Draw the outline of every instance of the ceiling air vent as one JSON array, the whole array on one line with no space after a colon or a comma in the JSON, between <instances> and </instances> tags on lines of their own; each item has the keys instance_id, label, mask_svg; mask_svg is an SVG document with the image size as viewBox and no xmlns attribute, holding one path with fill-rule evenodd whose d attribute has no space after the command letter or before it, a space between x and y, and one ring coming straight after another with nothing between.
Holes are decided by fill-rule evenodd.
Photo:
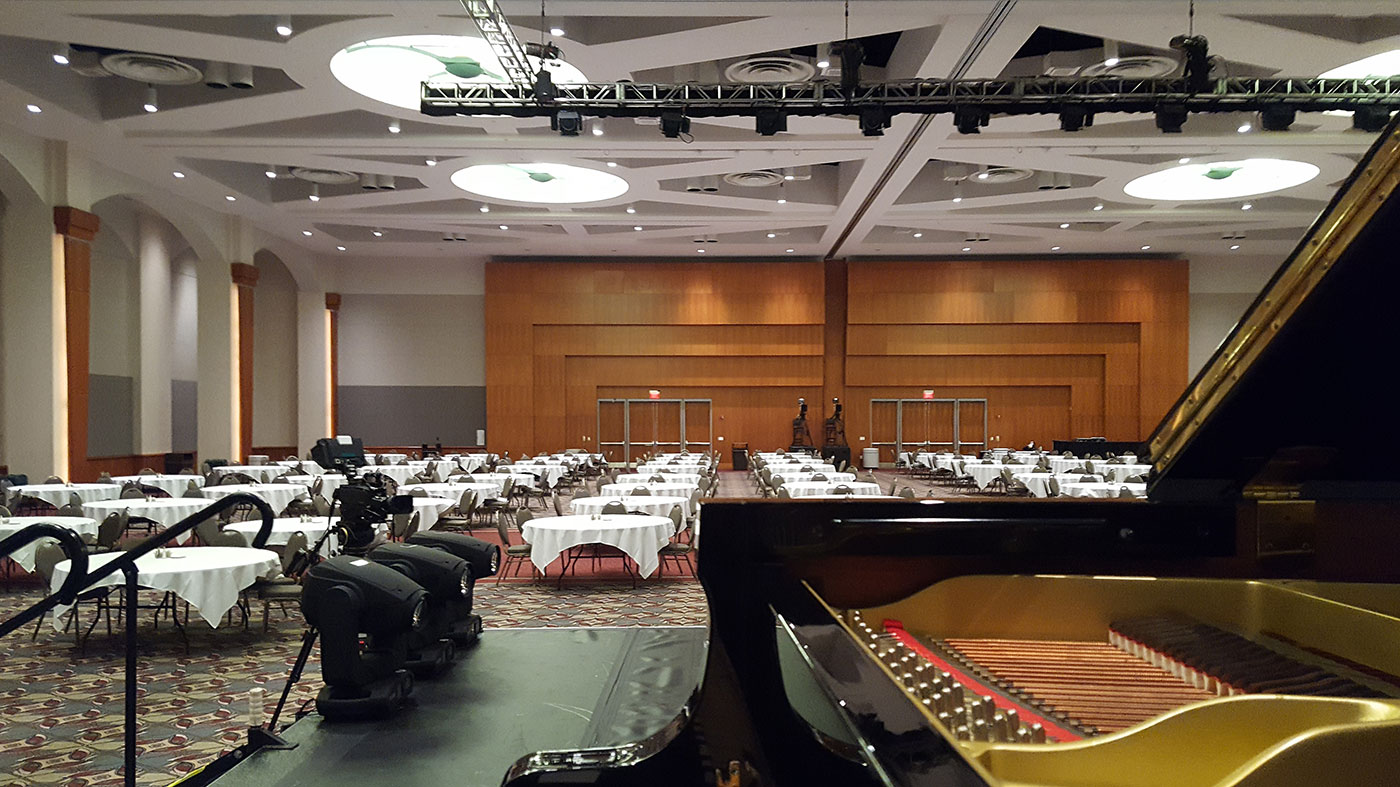
<instances>
[{"instance_id":1,"label":"ceiling air vent","mask_svg":"<svg viewBox=\"0 0 1400 787\"><path fill-rule=\"evenodd\" d=\"M724 74L726 79L732 82L749 83L789 83L807 81L815 75L815 68L805 60L786 55L765 55L743 59L731 64L725 68Z\"/></svg>"},{"instance_id":2,"label":"ceiling air vent","mask_svg":"<svg viewBox=\"0 0 1400 787\"><path fill-rule=\"evenodd\" d=\"M104 56L101 60L101 65L109 73L135 81L155 85L181 85L197 83L204 77L201 70L179 59L162 55L133 52L118 52Z\"/></svg>"},{"instance_id":3,"label":"ceiling air vent","mask_svg":"<svg viewBox=\"0 0 1400 787\"><path fill-rule=\"evenodd\" d=\"M782 174L771 170L757 170L748 172L730 173L723 176L723 180L728 184L741 187L764 187L777 185L783 182L784 178Z\"/></svg>"},{"instance_id":4,"label":"ceiling air vent","mask_svg":"<svg viewBox=\"0 0 1400 787\"><path fill-rule=\"evenodd\" d=\"M290 170L292 175L299 179L314 183L330 185L356 183L360 178L358 174L344 171L302 167L295 167Z\"/></svg>"},{"instance_id":5,"label":"ceiling air vent","mask_svg":"<svg viewBox=\"0 0 1400 787\"><path fill-rule=\"evenodd\" d=\"M1034 171L1026 168L1010 167L991 167L985 170L979 171L976 175L969 179L971 183L990 184L1008 184L1028 179L1034 175Z\"/></svg>"},{"instance_id":6,"label":"ceiling air vent","mask_svg":"<svg viewBox=\"0 0 1400 787\"><path fill-rule=\"evenodd\" d=\"M1091 77L1148 78L1164 77L1173 73L1178 69L1178 62L1170 57L1155 55L1144 55L1142 56L1128 56L1087 66L1080 71L1080 76Z\"/></svg>"}]
</instances>

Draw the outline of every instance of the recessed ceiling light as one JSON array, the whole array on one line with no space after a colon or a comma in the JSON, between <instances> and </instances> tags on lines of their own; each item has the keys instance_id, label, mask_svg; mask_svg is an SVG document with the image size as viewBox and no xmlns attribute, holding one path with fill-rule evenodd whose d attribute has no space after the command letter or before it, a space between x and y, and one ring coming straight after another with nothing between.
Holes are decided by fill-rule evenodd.
<instances>
[{"instance_id":1,"label":"recessed ceiling light","mask_svg":"<svg viewBox=\"0 0 1400 787\"><path fill-rule=\"evenodd\" d=\"M277 18L275 26L275 32L282 37L290 37L294 31L292 26L291 17L288 15L282 15Z\"/></svg>"},{"instance_id":2,"label":"recessed ceiling light","mask_svg":"<svg viewBox=\"0 0 1400 787\"><path fill-rule=\"evenodd\" d=\"M375 237L383 237L384 233L381 229L373 229L371 234Z\"/></svg>"},{"instance_id":3,"label":"recessed ceiling light","mask_svg":"<svg viewBox=\"0 0 1400 787\"><path fill-rule=\"evenodd\" d=\"M1150 245L1143 245L1140 250L1145 250L1143 251L1150 250L1152 247Z\"/></svg>"},{"instance_id":4,"label":"recessed ceiling light","mask_svg":"<svg viewBox=\"0 0 1400 787\"><path fill-rule=\"evenodd\" d=\"M633 230L636 231L642 231L643 227L641 226L633 226Z\"/></svg>"},{"instance_id":5,"label":"recessed ceiling light","mask_svg":"<svg viewBox=\"0 0 1400 787\"><path fill-rule=\"evenodd\" d=\"M1182 165L1190 163L1191 159L1188 157L1183 157L1178 160L1178 164L1182 164Z\"/></svg>"},{"instance_id":6,"label":"recessed ceiling light","mask_svg":"<svg viewBox=\"0 0 1400 787\"><path fill-rule=\"evenodd\" d=\"M1070 223L1062 223L1059 225L1061 229L1066 229L1070 227Z\"/></svg>"},{"instance_id":7,"label":"recessed ceiling light","mask_svg":"<svg viewBox=\"0 0 1400 787\"><path fill-rule=\"evenodd\" d=\"M1118 65L1121 60L1117 57L1111 57L1103 61L1103 65L1107 67L1114 67Z\"/></svg>"},{"instance_id":8,"label":"recessed ceiling light","mask_svg":"<svg viewBox=\"0 0 1400 787\"><path fill-rule=\"evenodd\" d=\"M698 253L705 253L707 249L700 248L695 250Z\"/></svg>"},{"instance_id":9,"label":"recessed ceiling light","mask_svg":"<svg viewBox=\"0 0 1400 787\"><path fill-rule=\"evenodd\" d=\"M37 114L43 112L42 108L35 104L28 104L26 107L29 112Z\"/></svg>"},{"instance_id":10,"label":"recessed ceiling light","mask_svg":"<svg viewBox=\"0 0 1400 787\"><path fill-rule=\"evenodd\" d=\"M390 133L397 134L401 132L401 125L399 120L395 119L389 122L388 126L388 130Z\"/></svg>"},{"instance_id":11,"label":"recessed ceiling light","mask_svg":"<svg viewBox=\"0 0 1400 787\"><path fill-rule=\"evenodd\" d=\"M527 203L563 204L593 202L617 198L628 191L629 185L626 180L614 174L594 169L565 164L542 162L527 163L485 164L471 166L453 173L450 179L459 189L485 197Z\"/></svg>"},{"instance_id":12,"label":"recessed ceiling light","mask_svg":"<svg viewBox=\"0 0 1400 787\"><path fill-rule=\"evenodd\" d=\"M766 234L766 237L770 239L776 238L776 233L770 232Z\"/></svg>"},{"instance_id":13,"label":"recessed ceiling light","mask_svg":"<svg viewBox=\"0 0 1400 787\"><path fill-rule=\"evenodd\" d=\"M964 199L960 196L955 196L951 201L955 203L959 203Z\"/></svg>"},{"instance_id":14,"label":"recessed ceiling light","mask_svg":"<svg viewBox=\"0 0 1400 787\"><path fill-rule=\"evenodd\" d=\"M1095 211L1101 211L1105 208L1103 204L1097 204L1093 206L1092 210Z\"/></svg>"},{"instance_id":15,"label":"recessed ceiling light","mask_svg":"<svg viewBox=\"0 0 1400 787\"><path fill-rule=\"evenodd\" d=\"M342 245L339 245L336 247L338 251L342 251L342 252L346 251L346 247Z\"/></svg>"},{"instance_id":16,"label":"recessed ceiling light","mask_svg":"<svg viewBox=\"0 0 1400 787\"><path fill-rule=\"evenodd\" d=\"M1230 246L1230 250L1236 250L1240 249L1240 245L1239 244L1235 244Z\"/></svg>"},{"instance_id":17,"label":"recessed ceiling light","mask_svg":"<svg viewBox=\"0 0 1400 787\"><path fill-rule=\"evenodd\" d=\"M507 83L506 71L485 40L476 36L423 34L387 37L355 43L336 53L330 60L330 68L334 77L351 90L376 101L415 111L419 110L421 83ZM542 60L528 55L528 69L533 74L542 68L549 72L555 84L583 83L589 81L577 68L558 60Z\"/></svg>"},{"instance_id":18,"label":"recessed ceiling light","mask_svg":"<svg viewBox=\"0 0 1400 787\"><path fill-rule=\"evenodd\" d=\"M1289 160L1261 158L1182 165L1144 175L1128 183L1124 188L1125 194L1142 199L1156 201L1195 201L1229 199L1279 191L1306 183L1319 175L1320 169L1311 163Z\"/></svg>"},{"instance_id":19,"label":"recessed ceiling light","mask_svg":"<svg viewBox=\"0 0 1400 787\"><path fill-rule=\"evenodd\" d=\"M777 204L786 204L787 202L788 201L784 198L781 198L777 199Z\"/></svg>"},{"instance_id":20,"label":"recessed ceiling light","mask_svg":"<svg viewBox=\"0 0 1400 787\"><path fill-rule=\"evenodd\" d=\"M185 173L178 171L173 171L172 176L178 179L182 179L185 177Z\"/></svg>"},{"instance_id":21,"label":"recessed ceiling light","mask_svg":"<svg viewBox=\"0 0 1400 787\"><path fill-rule=\"evenodd\" d=\"M159 110L157 89L153 86L148 86L145 95L145 101L142 108L148 113L153 113Z\"/></svg>"},{"instance_id":22,"label":"recessed ceiling light","mask_svg":"<svg viewBox=\"0 0 1400 787\"><path fill-rule=\"evenodd\" d=\"M795 249L789 248L785 250L785 253L793 253Z\"/></svg>"},{"instance_id":23,"label":"recessed ceiling light","mask_svg":"<svg viewBox=\"0 0 1400 787\"><path fill-rule=\"evenodd\" d=\"M913 238L921 238L923 237L923 233L921 232L917 232L913 233Z\"/></svg>"},{"instance_id":24,"label":"recessed ceiling light","mask_svg":"<svg viewBox=\"0 0 1400 787\"><path fill-rule=\"evenodd\" d=\"M303 236L309 237L313 235L313 232L309 230L303 230L302 232Z\"/></svg>"},{"instance_id":25,"label":"recessed ceiling light","mask_svg":"<svg viewBox=\"0 0 1400 787\"><path fill-rule=\"evenodd\" d=\"M601 119L596 119L590 124L591 128L591 132L593 136L604 136L605 131L602 125Z\"/></svg>"},{"instance_id":26,"label":"recessed ceiling light","mask_svg":"<svg viewBox=\"0 0 1400 787\"><path fill-rule=\"evenodd\" d=\"M66 66L70 64L70 47L68 43L64 42L58 42L52 54L52 58L55 63Z\"/></svg>"},{"instance_id":27,"label":"recessed ceiling light","mask_svg":"<svg viewBox=\"0 0 1400 787\"><path fill-rule=\"evenodd\" d=\"M509 226L505 224L501 224L500 226L499 224L499 229L504 230L509 230Z\"/></svg>"},{"instance_id":28,"label":"recessed ceiling light","mask_svg":"<svg viewBox=\"0 0 1400 787\"><path fill-rule=\"evenodd\" d=\"M269 179L275 179L279 176L276 171L275 166L269 165L264 171L265 176Z\"/></svg>"},{"instance_id":29,"label":"recessed ceiling light","mask_svg":"<svg viewBox=\"0 0 1400 787\"><path fill-rule=\"evenodd\" d=\"M786 181L795 181L795 175L791 174L785 174L783 178Z\"/></svg>"},{"instance_id":30,"label":"recessed ceiling light","mask_svg":"<svg viewBox=\"0 0 1400 787\"><path fill-rule=\"evenodd\" d=\"M1237 133L1247 133L1252 129L1252 125L1249 123L1245 123L1240 125L1237 129Z\"/></svg>"},{"instance_id":31,"label":"recessed ceiling light","mask_svg":"<svg viewBox=\"0 0 1400 787\"><path fill-rule=\"evenodd\" d=\"M624 211L628 214L635 214L637 211L634 206L629 205Z\"/></svg>"},{"instance_id":32,"label":"recessed ceiling light","mask_svg":"<svg viewBox=\"0 0 1400 787\"><path fill-rule=\"evenodd\" d=\"M436 157L428 157L425 161L426 166L432 167L438 164Z\"/></svg>"},{"instance_id":33,"label":"recessed ceiling light","mask_svg":"<svg viewBox=\"0 0 1400 787\"><path fill-rule=\"evenodd\" d=\"M606 161L606 166L610 168L614 168L618 166L616 162L614 161L608 161L607 163Z\"/></svg>"},{"instance_id":34,"label":"recessed ceiling light","mask_svg":"<svg viewBox=\"0 0 1400 787\"><path fill-rule=\"evenodd\" d=\"M971 251L971 247L963 247L962 250L964 252L969 252Z\"/></svg>"},{"instance_id":35,"label":"recessed ceiling light","mask_svg":"<svg viewBox=\"0 0 1400 787\"><path fill-rule=\"evenodd\" d=\"M1057 251L1061 250L1061 246L1056 245L1058 246L1052 246L1051 249L1053 251Z\"/></svg>"},{"instance_id":36,"label":"recessed ceiling light","mask_svg":"<svg viewBox=\"0 0 1400 787\"><path fill-rule=\"evenodd\" d=\"M490 206L484 204L480 206L479 211L482 213L490 213Z\"/></svg>"},{"instance_id":37,"label":"recessed ceiling light","mask_svg":"<svg viewBox=\"0 0 1400 787\"><path fill-rule=\"evenodd\" d=\"M561 37L565 35L565 30L559 27L555 26L550 28L550 35L557 37Z\"/></svg>"},{"instance_id":38,"label":"recessed ceiling light","mask_svg":"<svg viewBox=\"0 0 1400 787\"><path fill-rule=\"evenodd\" d=\"M978 173L976 177L980 180L985 180L989 178L989 173L985 170Z\"/></svg>"},{"instance_id":39,"label":"recessed ceiling light","mask_svg":"<svg viewBox=\"0 0 1400 787\"><path fill-rule=\"evenodd\" d=\"M226 194L225 199L230 202L234 202L238 199L235 196L231 195L227 195Z\"/></svg>"}]
</instances>

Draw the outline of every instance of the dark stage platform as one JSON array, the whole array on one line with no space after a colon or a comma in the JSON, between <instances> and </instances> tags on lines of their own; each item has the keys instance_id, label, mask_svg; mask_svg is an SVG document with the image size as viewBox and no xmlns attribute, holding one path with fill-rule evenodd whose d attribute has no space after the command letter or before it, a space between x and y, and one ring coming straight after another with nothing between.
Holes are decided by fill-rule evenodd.
<instances>
[{"instance_id":1,"label":"dark stage platform","mask_svg":"<svg viewBox=\"0 0 1400 787\"><path fill-rule=\"evenodd\" d=\"M663 728L683 706L703 674L707 630L701 627L667 628L582 628L486 630L477 646L459 654L458 663L442 678L417 683L409 705L394 717L376 722L327 723L314 713L292 725L283 736L298 747L288 751L261 750L217 779L218 787L355 787L359 785L452 785L456 787L496 787L516 760L535 751L590 747L636 741Z\"/></svg>"}]
</instances>

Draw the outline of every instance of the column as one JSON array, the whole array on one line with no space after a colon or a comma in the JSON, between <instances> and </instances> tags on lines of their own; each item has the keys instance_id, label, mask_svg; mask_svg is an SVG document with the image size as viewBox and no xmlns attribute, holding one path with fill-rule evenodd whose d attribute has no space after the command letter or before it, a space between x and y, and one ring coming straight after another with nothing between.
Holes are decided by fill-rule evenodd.
<instances>
[{"instance_id":1,"label":"column","mask_svg":"<svg viewBox=\"0 0 1400 787\"><path fill-rule=\"evenodd\" d=\"M338 313L341 303L341 295L337 293L326 293L325 304L329 314L329 400L330 422L332 436L338 431Z\"/></svg>"},{"instance_id":2,"label":"column","mask_svg":"<svg viewBox=\"0 0 1400 787\"><path fill-rule=\"evenodd\" d=\"M238 315L235 290L237 286L231 281L229 269L222 261L201 259L198 268L198 336L198 431L197 444L199 460L214 459L237 460L239 456L238 389Z\"/></svg>"},{"instance_id":3,"label":"column","mask_svg":"<svg viewBox=\"0 0 1400 787\"><path fill-rule=\"evenodd\" d=\"M160 221L144 213L138 214L139 318L140 350L136 397L137 431L135 452L144 456L170 452L172 439L171 427L172 353L171 283L172 279L169 238Z\"/></svg>"},{"instance_id":4,"label":"column","mask_svg":"<svg viewBox=\"0 0 1400 787\"><path fill-rule=\"evenodd\" d=\"M317 440L334 435L334 402L335 390L333 368L335 363L334 344L334 329L335 311L339 305L339 294L316 292L298 292L298 450L304 455Z\"/></svg>"},{"instance_id":5,"label":"column","mask_svg":"<svg viewBox=\"0 0 1400 787\"><path fill-rule=\"evenodd\" d=\"M235 302L237 324L236 337L237 386L238 444L234 456L240 461L245 461L252 445L254 321L254 289L257 283L259 272L253 265L242 263L231 263L232 280L235 286Z\"/></svg>"},{"instance_id":6,"label":"column","mask_svg":"<svg viewBox=\"0 0 1400 787\"><path fill-rule=\"evenodd\" d=\"M90 311L90 283L91 243L101 225L96 215L70 206L58 206L52 211L55 230L60 239L63 259L64 319L66 342L67 442L68 466L65 478L87 480Z\"/></svg>"}]
</instances>

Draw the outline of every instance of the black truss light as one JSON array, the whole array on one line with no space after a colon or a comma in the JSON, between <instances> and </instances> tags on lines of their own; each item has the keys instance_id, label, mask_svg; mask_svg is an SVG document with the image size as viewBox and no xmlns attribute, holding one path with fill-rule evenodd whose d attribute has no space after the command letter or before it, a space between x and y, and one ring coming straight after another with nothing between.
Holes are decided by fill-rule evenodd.
<instances>
[{"instance_id":1,"label":"black truss light","mask_svg":"<svg viewBox=\"0 0 1400 787\"><path fill-rule=\"evenodd\" d=\"M1093 113L1077 109L1067 109L1059 113L1060 130L1068 132L1076 132L1085 127L1091 127L1093 123Z\"/></svg>"},{"instance_id":2,"label":"black truss light","mask_svg":"<svg viewBox=\"0 0 1400 787\"><path fill-rule=\"evenodd\" d=\"M859 117L860 129L864 136L882 136L885 128L891 127L891 119L889 114L879 107L867 107L862 109Z\"/></svg>"},{"instance_id":3,"label":"black truss light","mask_svg":"<svg viewBox=\"0 0 1400 787\"><path fill-rule=\"evenodd\" d=\"M559 132L561 136L568 137L579 136L583 126L582 116L576 111L559 109L551 118L551 129Z\"/></svg>"},{"instance_id":4,"label":"black truss light","mask_svg":"<svg viewBox=\"0 0 1400 787\"><path fill-rule=\"evenodd\" d=\"M787 115L776 108L760 108L756 115L756 132L762 136L773 136L777 133L787 131Z\"/></svg>"},{"instance_id":5,"label":"black truss light","mask_svg":"<svg viewBox=\"0 0 1400 787\"><path fill-rule=\"evenodd\" d=\"M980 133L980 128L989 125L990 117L988 112L975 108L959 108L954 111L954 123L958 132L962 134L975 134Z\"/></svg>"},{"instance_id":6,"label":"black truss light","mask_svg":"<svg viewBox=\"0 0 1400 787\"><path fill-rule=\"evenodd\" d=\"M1296 118L1296 111L1292 108L1281 106L1264 107L1260 112L1260 122L1263 130L1272 132L1287 131Z\"/></svg>"},{"instance_id":7,"label":"black truss light","mask_svg":"<svg viewBox=\"0 0 1400 787\"><path fill-rule=\"evenodd\" d=\"M660 119L660 125L663 135L668 138L677 138L684 134L690 133L690 119L681 110L666 110L661 112Z\"/></svg>"},{"instance_id":8,"label":"black truss light","mask_svg":"<svg viewBox=\"0 0 1400 787\"><path fill-rule=\"evenodd\" d=\"M1164 133L1181 133L1189 113L1185 105L1175 104L1166 104L1157 108L1155 112L1156 127Z\"/></svg>"},{"instance_id":9,"label":"black truss light","mask_svg":"<svg viewBox=\"0 0 1400 787\"><path fill-rule=\"evenodd\" d=\"M408 637L405 667L418 676L431 676L445 670L455 659L455 642L447 636L452 623L465 616L469 616L474 582L471 571L466 561L447 552L421 545L390 543L376 547L367 556L369 560L391 568L422 586L428 593L421 626Z\"/></svg>"},{"instance_id":10,"label":"black truss light","mask_svg":"<svg viewBox=\"0 0 1400 787\"><path fill-rule=\"evenodd\" d=\"M1353 118L1353 128L1367 132L1374 133L1382 131L1388 122L1391 110L1386 107L1371 105L1357 107L1354 111Z\"/></svg>"}]
</instances>

